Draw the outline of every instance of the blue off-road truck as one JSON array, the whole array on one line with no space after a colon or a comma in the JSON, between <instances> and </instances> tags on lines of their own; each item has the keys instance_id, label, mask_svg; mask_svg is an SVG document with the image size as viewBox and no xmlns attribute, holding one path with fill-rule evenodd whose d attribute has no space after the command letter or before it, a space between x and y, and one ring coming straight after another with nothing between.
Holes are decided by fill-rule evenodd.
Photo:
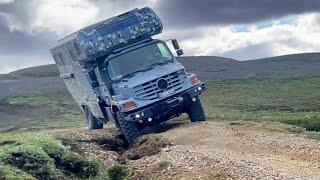
<instances>
[{"instance_id":1,"label":"blue off-road truck","mask_svg":"<svg viewBox=\"0 0 320 180\"><path fill-rule=\"evenodd\" d=\"M50 50L60 72L60 76L64 81L69 91L84 112L86 117L89 129L102 129L104 124L111 120L115 121L116 126L123 132L129 144L133 143L135 139L139 137L141 132L145 127L155 125L187 112L192 122L205 121L205 115L200 101L198 97L204 89L204 84L198 80L195 74L187 73L185 69L176 59L164 41L151 38L163 31L162 22L152 9L146 8L133 10L128 12L105 20L84 28L58 41L57 45ZM170 40L178 56L184 54L176 40Z\"/></svg>"}]
</instances>

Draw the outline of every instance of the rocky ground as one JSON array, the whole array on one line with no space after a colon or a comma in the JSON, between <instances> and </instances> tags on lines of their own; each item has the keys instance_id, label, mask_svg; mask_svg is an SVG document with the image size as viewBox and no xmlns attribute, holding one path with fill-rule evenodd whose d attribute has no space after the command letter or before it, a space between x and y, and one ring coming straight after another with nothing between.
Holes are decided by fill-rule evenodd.
<instances>
[{"instance_id":1,"label":"rocky ground","mask_svg":"<svg viewBox=\"0 0 320 180\"><path fill-rule=\"evenodd\" d=\"M205 122L196 124L184 123L174 123L163 125L152 130L149 132L157 132L151 134L147 132L133 147L128 150L121 137L114 128L109 128L99 131L75 131L64 138L60 137L65 145L71 146L72 148L85 155L96 157L103 160L107 166L119 164L125 164L131 167L127 175L133 179L250 179L320 179L320 141L306 137L303 135L282 132L277 129L265 127L261 125L242 123L225 123Z\"/></svg>"}]
</instances>

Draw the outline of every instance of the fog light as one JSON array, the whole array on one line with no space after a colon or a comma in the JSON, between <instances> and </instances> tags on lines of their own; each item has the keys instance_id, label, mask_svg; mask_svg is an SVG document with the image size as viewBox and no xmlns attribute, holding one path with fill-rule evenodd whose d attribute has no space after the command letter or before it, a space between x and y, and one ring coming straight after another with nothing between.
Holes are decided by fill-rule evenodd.
<instances>
[{"instance_id":1,"label":"fog light","mask_svg":"<svg viewBox=\"0 0 320 180\"><path fill-rule=\"evenodd\" d=\"M139 119L141 120L138 120L139 123L143 123L143 120Z\"/></svg>"},{"instance_id":2,"label":"fog light","mask_svg":"<svg viewBox=\"0 0 320 180\"><path fill-rule=\"evenodd\" d=\"M196 98L192 98L192 100L194 103L197 99Z\"/></svg>"},{"instance_id":3,"label":"fog light","mask_svg":"<svg viewBox=\"0 0 320 180\"><path fill-rule=\"evenodd\" d=\"M143 111L141 114L141 116L144 116L145 115Z\"/></svg>"},{"instance_id":4,"label":"fog light","mask_svg":"<svg viewBox=\"0 0 320 180\"><path fill-rule=\"evenodd\" d=\"M201 85L200 87L199 85L198 90L201 91L202 89Z\"/></svg>"},{"instance_id":5,"label":"fog light","mask_svg":"<svg viewBox=\"0 0 320 180\"><path fill-rule=\"evenodd\" d=\"M136 113L135 118L139 119L141 117L138 113L137 115Z\"/></svg>"},{"instance_id":6,"label":"fog light","mask_svg":"<svg viewBox=\"0 0 320 180\"><path fill-rule=\"evenodd\" d=\"M148 121L151 122L152 120L151 116L150 118L149 116Z\"/></svg>"}]
</instances>

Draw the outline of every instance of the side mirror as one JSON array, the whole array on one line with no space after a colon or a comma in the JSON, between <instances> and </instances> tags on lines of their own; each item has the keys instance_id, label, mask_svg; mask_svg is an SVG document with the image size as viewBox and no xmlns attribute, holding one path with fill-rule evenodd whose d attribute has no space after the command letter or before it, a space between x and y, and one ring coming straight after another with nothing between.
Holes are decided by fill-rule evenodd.
<instances>
[{"instance_id":1,"label":"side mirror","mask_svg":"<svg viewBox=\"0 0 320 180\"><path fill-rule=\"evenodd\" d=\"M172 42L172 44L175 50L181 49L180 48L178 41L175 39L173 39Z\"/></svg>"},{"instance_id":2,"label":"side mirror","mask_svg":"<svg viewBox=\"0 0 320 180\"><path fill-rule=\"evenodd\" d=\"M178 49L176 52L178 56L180 56L184 54L183 50L182 49Z\"/></svg>"}]
</instances>

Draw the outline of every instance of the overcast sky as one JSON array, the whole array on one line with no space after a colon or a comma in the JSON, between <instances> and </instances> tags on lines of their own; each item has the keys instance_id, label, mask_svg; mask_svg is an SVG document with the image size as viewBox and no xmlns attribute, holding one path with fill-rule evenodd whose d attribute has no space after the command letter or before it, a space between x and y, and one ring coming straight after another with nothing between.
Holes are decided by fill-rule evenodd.
<instances>
[{"instance_id":1,"label":"overcast sky","mask_svg":"<svg viewBox=\"0 0 320 180\"><path fill-rule=\"evenodd\" d=\"M48 49L54 45L56 40L73 32L84 26L89 25L97 21L119 14L137 7L149 6L158 13L164 24L164 32L156 38L178 38L186 55L210 55L230 57L239 60L246 60L287 54L296 53L320 51L320 12L320 0L0 0L0 73L6 73L20 68L53 63Z\"/></svg>"}]
</instances>

